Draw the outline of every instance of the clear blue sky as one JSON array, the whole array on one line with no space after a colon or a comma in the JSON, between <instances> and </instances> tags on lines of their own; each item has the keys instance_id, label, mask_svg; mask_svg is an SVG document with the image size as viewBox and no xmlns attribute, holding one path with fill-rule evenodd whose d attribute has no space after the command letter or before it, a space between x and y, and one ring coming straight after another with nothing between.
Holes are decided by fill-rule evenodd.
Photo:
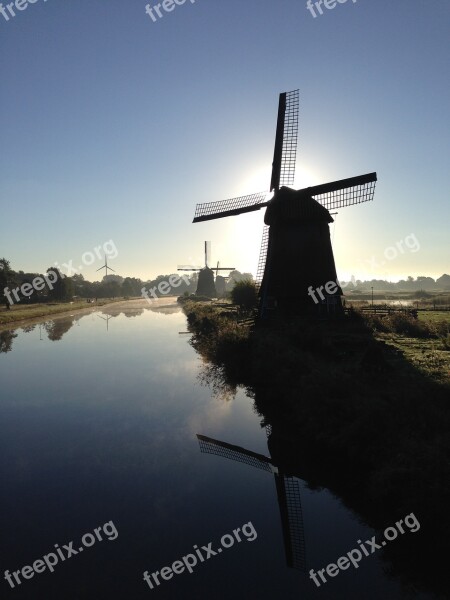
<instances>
[{"instance_id":1,"label":"clear blue sky","mask_svg":"<svg viewBox=\"0 0 450 600\"><path fill-rule=\"evenodd\" d=\"M374 202L341 210L331 230L339 276L378 276L395 280L408 274L437 276L449 271L449 58L450 2L446 0L349 0L313 19L304 0L191 0L155 22L145 13L146 0L80 0L74 1L38 0L7 20L0 13L0 50L2 65L0 88L1 159L0 164L0 255L10 259L13 268L40 272L57 261L81 264L81 255L112 238L119 254L110 264L120 274L146 278L175 271L178 264L202 261L203 240L212 240L212 259L241 270L255 272L262 228L263 212L195 225L191 224L196 202L207 202L267 189L270 176L279 92L300 88L300 130L296 188L375 171L380 176ZM384 251L412 233L420 243L420 251L399 253L395 259L385 260ZM81 272L91 280L100 261ZM379 267L369 266L374 256Z\"/></svg>"}]
</instances>

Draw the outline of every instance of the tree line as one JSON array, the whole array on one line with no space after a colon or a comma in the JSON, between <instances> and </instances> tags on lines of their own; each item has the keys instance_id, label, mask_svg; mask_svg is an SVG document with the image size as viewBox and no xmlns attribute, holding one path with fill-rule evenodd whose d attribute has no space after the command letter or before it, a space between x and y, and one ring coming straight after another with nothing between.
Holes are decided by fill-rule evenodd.
<instances>
[{"instance_id":1,"label":"tree line","mask_svg":"<svg viewBox=\"0 0 450 600\"><path fill-rule=\"evenodd\" d=\"M70 277L65 275L55 267L49 267L44 274L31 272L16 271L11 268L10 261L4 258L0 258L0 302L8 307L11 303L4 291L9 289L9 296L16 303L65 302L78 299L115 298L141 297L143 287L150 289L158 286L160 282L169 280L173 274L158 275L155 279L145 281L135 277L123 277L119 275L110 274L103 277L101 281L89 281L81 274L75 274ZM174 291L175 295L192 294L196 292L199 273L195 272L183 279ZM236 270L231 273L226 284L226 290L230 292L235 283L244 279L252 279L251 274L247 273L243 274ZM35 286L34 282L39 279L44 279L51 271L56 281L50 285ZM23 289L29 290L24 294ZM14 296L10 293L15 290Z\"/></svg>"}]
</instances>

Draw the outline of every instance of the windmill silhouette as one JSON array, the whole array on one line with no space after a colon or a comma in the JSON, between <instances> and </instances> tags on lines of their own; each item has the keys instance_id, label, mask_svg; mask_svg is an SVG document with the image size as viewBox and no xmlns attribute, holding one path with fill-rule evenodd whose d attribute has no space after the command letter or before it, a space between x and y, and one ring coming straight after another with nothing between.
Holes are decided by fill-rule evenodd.
<instances>
[{"instance_id":1,"label":"windmill silhouette","mask_svg":"<svg viewBox=\"0 0 450 600\"><path fill-rule=\"evenodd\" d=\"M214 275L213 270L209 267L211 250L211 242L205 240L204 245L205 264L203 267L184 265L178 267L177 271L186 271L199 272L196 294L202 296L217 297L217 291L214 284ZM235 268L219 268L219 262L214 270L217 278L218 271L231 271Z\"/></svg>"},{"instance_id":2,"label":"windmill silhouette","mask_svg":"<svg viewBox=\"0 0 450 600\"><path fill-rule=\"evenodd\" d=\"M264 316L268 310L277 308L284 312L321 311L321 305L340 307L342 291L338 283L328 224L334 221L327 209L337 209L373 199L377 177L376 172L298 190L289 188L294 182L298 134L299 90L280 94L272 173L269 191L216 202L196 205L194 223L232 216L267 208L256 280L260 293L260 315ZM327 282L337 282L321 293L319 307L308 291L311 287L324 289ZM270 191L274 193L272 198L266 200Z\"/></svg>"},{"instance_id":3,"label":"windmill silhouette","mask_svg":"<svg viewBox=\"0 0 450 600\"><path fill-rule=\"evenodd\" d=\"M215 269L215 283L217 295L219 298L224 296L226 292L226 284L229 279L231 272L226 276L217 274L222 270L227 270L231 271L235 270L235 267L226 269L224 268L220 268L220 263L218 260L217 265Z\"/></svg>"},{"instance_id":4,"label":"windmill silhouette","mask_svg":"<svg viewBox=\"0 0 450 600\"><path fill-rule=\"evenodd\" d=\"M201 452L215 455L246 464L263 470L274 475L280 513L283 535L287 566L305 572L307 568L304 529L299 480L284 473L280 465L277 465L275 461L265 456L234 445L197 434Z\"/></svg>"},{"instance_id":5,"label":"windmill silhouette","mask_svg":"<svg viewBox=\"0 0 450 600\"><path fill-rule=\"evenodd\" d=\"M107 257L105 254L105 264L103 266L96 270L97 271L101 271L99 270L105 269L106 271L105 276L109 275L108 274L108 270L115 272L111 267L108 267L107 261Z\"/></svg>"}]
</instances>

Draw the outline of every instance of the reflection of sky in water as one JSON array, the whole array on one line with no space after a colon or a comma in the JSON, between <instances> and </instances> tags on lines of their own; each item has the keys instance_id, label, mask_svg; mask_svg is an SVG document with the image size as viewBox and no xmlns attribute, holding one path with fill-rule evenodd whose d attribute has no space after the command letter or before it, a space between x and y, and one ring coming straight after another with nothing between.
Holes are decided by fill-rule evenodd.
<instances>
[{"instance_id":1,"label":"reflection of sky in water","mask_svg":"<svg viewBox=\"0 0 450 600\"><path fill-rule=\"evenodd\" d=\"M56 598L145 598L152 592L162 598L337 598L400 598L397 584L388 583L375 556L364 561L358 571L346 571L318 590L306 576L286 567L275 484L271 474L220 457L201 454L195 434L200 433L268 455L266 436L248 398L240 389L234 401L211 397L211 390L198 381L202 362L187 342L185 318L181 312L132 311L130 318L111 309L98 314L111 315L108 325L95 313L56 320L57 326L47 326L51 333L64 331L59 341L50 341L45 330L37 325L30 332L18 331L11 352L0 354L1 398L0 413L0 459L2 488L0 569L16 570L51 551L55 543L64 544L112 519L120 533L117 541L98 543L87 552L58 567L53 574L43 573L11 591L3 581L2 592L8 597L52 600ZM359 524L328 492L312 492L302 487L308 566L321 569L355 546L357 538L370 539L372 532ZM257 540L239 544L197 568L192 575L182 574L151 591L142 581L143 570L158 570L190 552L194 544L217 543L220 537L251 520L259 534Z\"/></svg>"}]
</instances>

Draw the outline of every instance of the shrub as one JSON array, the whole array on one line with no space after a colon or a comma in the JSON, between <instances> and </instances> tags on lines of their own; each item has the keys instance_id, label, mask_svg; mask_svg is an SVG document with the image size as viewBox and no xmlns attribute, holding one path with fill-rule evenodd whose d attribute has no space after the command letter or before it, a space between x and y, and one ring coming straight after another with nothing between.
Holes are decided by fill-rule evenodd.
<instances>
[{"instance_id":1,"label":"shrub","mask_svg":"<svg viewBox=\"0 0 450 600\"><path fill-rule=\"evenodd\" d=\"M231 292L232 303L239 305L242 308L249 309L256 308L258 304L258 294L256 286L254 282L250 280L242 280L237 282Z\"/></svg>"}]
</instances>

